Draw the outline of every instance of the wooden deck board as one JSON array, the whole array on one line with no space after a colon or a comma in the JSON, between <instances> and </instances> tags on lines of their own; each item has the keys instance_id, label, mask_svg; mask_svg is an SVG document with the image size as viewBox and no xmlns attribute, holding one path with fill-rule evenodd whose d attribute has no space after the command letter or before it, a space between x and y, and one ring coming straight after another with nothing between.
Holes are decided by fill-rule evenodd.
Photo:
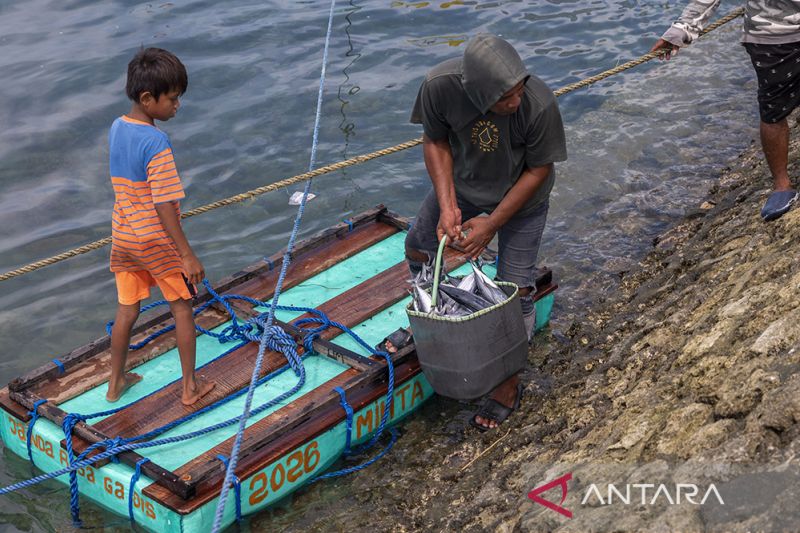
<instances>
[{"instance_id":1,"label":"wooden deck board","mask_svg":"<svg viewBox=\"0 0 800 533\"><path fill-rule=\"evenodd\" d=\"M27 408L12 400L9 395L9 391L7 387L0 389L0 408L1 408L14 417L23 422L28 422L31 417Z\"/></svg>"},{"instance_id":2,"label":"wooden deck board","mask_svg":"<svg viewBox=\"0 0 800 533\"><path fill-rule=\"evenodd\" d=\"M51 378L36 385L29 390L42 398L47 398L50 403L61 404L84 393L107 381L110 375L110 352L107 350L77 365L61 376ZM125 367L130 370L151 360L174 348L176 344L174 332L168 332L152 341L139 350L130 350ZM227 320L227 316L217 310L209 309L196 318L196 323L206 329L213 328ZM131 344L139 343L152 333L159 330L166 324L161 323L132 337Z\"/></svg>"},{"instance_id":3,"label":"wooden deck board","mask_svg":"<svg viewBox=\"0 0 800 533\"><path fill-rule=\"evenodd\" d=\"M282 431L280 436L263 445L256 453L241 457L237 464L236 473L239 478L245 480L289 451L316 437L330 427L344 420L344 413L338 401L338 396L330 389L324 390L320 388L313 392L317 403L330 397L331 401L313 413L313 428L308 424L289 431ZM165 488L154 483L144 489L142 493L180 514L187 514L214 499L219 493L219 488L225 473L221 462L209 451L175 472L191 471L196 466L207 464L217 466L216 475L199 484L196 488L196 495L190 500L185 500ZM348 371L349 376L343 374L332 380L325 386L338 386L347 387L348 402L356 410L386 395L387 388L385 382L381 384L367 383L360 387L348 387L347 382L359 377L354 371ZM395 367L395 386L398 387L421 371L417 361L415 357ZM256 423L263 430L268 423L277 424L287 415L276 412ZM246 445L254 436L249 427L241 444ZM230 450L233 438L217 448ZM310 411L311 405L307 405L305 411ZM295 419L298 424L305 421Z\"/></svg>"},{"instance_id":4,"label":"wooden deck board","mask_svg":"<svg viewBox=\"0 0 800 533\"><path fill-rule=\"evenodd\" d=\"M395 222L395 215L391 213L381 204L374 208L353 216L347 224L343 222L296 243L294 254L295 259L302 258L307 259L317 250L334 242L345 239L352 241L352 236L367 227L377 224L403 229L403 225ZM270 256L271 266L267 262L250 265L230 276L225 277L216 284L215 290L220 293L225 293L249 279L261 275L281 266L285 251L280 251ZM109 337L105 336L58 357L61 365L69 370L89 358L101 353L109 348ZM47 363L11 381L8 387L11 392L19 392L45 380L62 375L62 370L53 363ZM167 311L142 321L134 327L134 335L170 320L170 315ZM202 286L196 299L198 304L202 304L212 297Z\"/></svg>"},{"instance_id":5,"label":"wooden deck board","mask_svg":"<svg viewBox=\"0 0 800 533\"><path fill-rule=\"evenodd\" d=\"M355 229L344 238L333 240L306 253L299 254L288 270L284 283L284 291L288 289L397 232L397 228L381 223L371 223ZM110 352L106 350L70 369L68 373L46 380L32 389L35 394L57 404L62 403L107 381L110 371ZM228 293L240 294L261 300L271 298L279 272L273 269L229 289ZM174 332L169 332L140 350L130 351L126 368L132 369L174 348L176 344ZM230 317L213 309L209 309L197 316L197 323L207 330L227 321ZM137 342L166 324L160 323L132 338L132 342Z\"/></svg>"},{"instance_id":6,"label":"wooden deck board","mask_svg":"<svg viewBox=\"0 0 800 533\"><path fill-rule=\"evenodd\" d=\"M191 407L180 404L181 382L176 382L91 426L104 433L126 438L147 432L200 409L245 387L249 384L258 351L258 343L250 343L210 363L203 368L202 373L206 378L218 382L214 390ZM375 277L330 300L320 307L331 319L350 327L362 322L387 306L387 298L397 300L405 294L406 267L404 263L400 263ZM260 377L286 365L286 359L281 353L267 351ZM328 339L340 333L332 328L322 333L321 337ZM375 283L386 291L378 297L375 293ZM365 294L372 291L372 298L367 298Z\"/></svg>"},{"instance_id":7,"label":"wooden deck board","mask_svg":"<svg viewBox=\"0 0 800 533\"><path fill-rule=\"evenodd\" d=\"M207 379L217 384L212 391L191 406L180 404L182 385L179 380L131 405L127 408L91 426L106 434L127 438L145 433L199 410L240 390L249 383L258 353L258 343L250 343L206 365L199 373ZM259 378L286 365L286 360L282 353L266 351Z\"/></svg>"}]
</instances>

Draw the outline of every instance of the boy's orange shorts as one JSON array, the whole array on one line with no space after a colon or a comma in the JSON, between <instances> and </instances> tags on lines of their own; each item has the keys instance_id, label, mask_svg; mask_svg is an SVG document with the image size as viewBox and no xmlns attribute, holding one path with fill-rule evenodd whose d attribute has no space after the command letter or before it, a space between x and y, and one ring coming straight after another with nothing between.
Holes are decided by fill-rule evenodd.
<instances>
[{"instance_id":1,"label":"boy's orange shorts","mask_svg":"<svg viewBox=\"0 0 800 533\"><path fill-rule=\"evenodd\" d=\"M148 271L137 271L135 272L115 272L115 276L118 295L118 302L123 305L132 305L150 297L150 287L158 285L166 301L174 301L180 299L192 299L186 282L182 274L172 274L164 278L154 278Z\"/></svg>"}]
</instances>

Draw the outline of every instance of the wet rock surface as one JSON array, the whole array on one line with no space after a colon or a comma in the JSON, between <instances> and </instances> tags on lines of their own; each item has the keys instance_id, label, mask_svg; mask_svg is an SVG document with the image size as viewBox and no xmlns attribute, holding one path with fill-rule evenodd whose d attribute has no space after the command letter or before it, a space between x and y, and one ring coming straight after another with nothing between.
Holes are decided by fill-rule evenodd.
<instances>
[{"instance_id":1,"label":"wet rock surface","mask_svg":"<svg viewBox=\"0 0 800 533\"><path fill-rule=\"evenodd\" d=\"M314 504L305 507L304 517L293 517L291 529L315 530L504 531L795 531L800 525L797 500L800 495L800 317L800 208L769 224L758 217L770 183L769 171L755 148L723 171L707 202L654 242L652 252L637 265L624 260L584 286L602 288L595 306L562 330L540 333L531 351L523 407L497 430L481 434L465 425L473 407L437 397L401 427L404 436L378 465L341 483L346 489L339 510L316 513ZM605 499L607 484L663 483L671 494L651 500L654 490L641 497L635 489L629 505L606 505L597 498L582 501L593 482ZM529 500L528 491L570 472L569 493L562 505L573 513L572 519ZM711 482L727 500L723 506L711 495L709 505L673 505L676 482L701 486L697 501ZM559 504L559 487L541 496ZM793 142L790 160L797 161L800 150ZM314 486L301 497L314 499ZM799 168L793 163L789 173L797 177Z\"/></svg>"}]
</instances>

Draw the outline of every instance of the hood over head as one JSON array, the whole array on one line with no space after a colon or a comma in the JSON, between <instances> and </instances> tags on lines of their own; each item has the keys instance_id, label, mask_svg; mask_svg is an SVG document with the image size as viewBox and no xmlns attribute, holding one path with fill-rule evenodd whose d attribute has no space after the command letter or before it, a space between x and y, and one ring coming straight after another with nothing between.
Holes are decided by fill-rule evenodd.
<instances>
[{"instance_id":1,"label":"hood over head","mask_svg":"<svg viewBox=\"0 0 800 533\"><path fill-rule=\"evenodd\" d=\"M525 80L529 75L519 55L510 43L496 36L489 34L479 34L468 42L462 61L462 84L466 93L474 105L484 114L508 91L521 81Z\"/></svg>"}]
</instances>

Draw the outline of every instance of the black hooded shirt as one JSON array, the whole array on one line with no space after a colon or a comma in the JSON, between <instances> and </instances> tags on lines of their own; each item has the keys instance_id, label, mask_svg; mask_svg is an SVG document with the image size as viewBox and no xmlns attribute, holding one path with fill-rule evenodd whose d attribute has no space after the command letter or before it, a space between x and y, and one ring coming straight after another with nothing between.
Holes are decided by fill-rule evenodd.
<instances>
[{"instance_id":1,"label":"black hooded shirt","mask_svg":"<svg viewBox=\"0 0 800 533\"><path fill-rule=\"evenodd\" d=\"M433 140L448 138L453 157L455 190L459 197L487 212L491 212L516 182L525 169L566 160L566 146L564 130L556 99L551 90L537 77L529 75L516 51L509 43L493 35L481 34L470 40L463 57L442 62L428 73L419 91L411 117L411 123L422 124L426 136ZM507 92L524 79L525 83L521 105L512 115L500 115L489 109ZM548 198L556 176L553 170L533 196L516 214L526 216Z\"/></svg>"}]
</instances>

